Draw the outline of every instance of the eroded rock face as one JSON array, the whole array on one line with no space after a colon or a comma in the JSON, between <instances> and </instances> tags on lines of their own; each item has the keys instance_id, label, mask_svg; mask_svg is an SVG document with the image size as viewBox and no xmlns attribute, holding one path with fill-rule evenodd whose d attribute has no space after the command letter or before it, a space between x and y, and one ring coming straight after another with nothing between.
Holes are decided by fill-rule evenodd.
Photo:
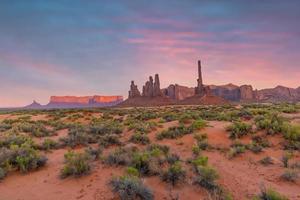
<instances>
[{"instance_id":1,"label":"eroded rock face","mask_svg":"<svg viewBox=\"0 0 300 200\"><path fill-rule=\"evenodd\" d=\"M241 100L251 100L255 99L255 95L253 89L251 85L243 85L241 86L240 87L240 96Z\"/></svg>"},{"instance_id":2,"label":"eroded rock face","mask_svg":"<svg viewBox=\"0 0 300 200\"><path fill-rule=\"evenodd\" d=\"M160 83L159 76L157 73L155 76L155 79L153 91L153 96L156 96L154 97L158 96L162 96L162 93L160 87Z\"/></svg>"},{"instance_id":3,"label":"eroded rock face","mask_svg":"<svg viewBox=\"0 0 300 200\"><path fill-rule=\"evenodd\" d=\"M175 85L171 84L168 88L162 89L163 94L171 98L171 99L178 100L182 100L184 99L195 95L195 88L191 88L189 87L183 86L176 84Z\"/></svg>"},{"instance_id":4,"label":"eroded rock face","mask_svg":"<svg viewBox=\"0 0 300 200\"><path fill-rule=\"evenodd\" d=\"M202 71L201 62L199 59L198 64L198 72L197 87L195 89L195 94L199 96L204 96L205 94L205 92L207 89L206 90L203 84L202 75Z\"/></svg>"},{"instance_id":5,"label":"eroded rock face","mask_svg":"<svg viewBox=\"0 0 300 200\"><path fill-rule=\"evenodd\" d=\"M299 101L300 99L300 94L298 90L296 89L286 87L282 86L276 86L278 87L267 89L265 89L257 91L257 99L261 101L270 101L274 102L285 101Z\"/></svg>"},{"instance_id":6,"label":"eroded rock face","mask_svg":"<svg viewBox=\"0 0 300 200\"><path fill-rule=\"evenodd\" d=\"M100 96L96 95L94 96L52 96L50 97L50 101L48 105L51 104L79 104L88 105L92 103L107 103L118 102L123 100L123 97L121 96Z\"/></svg>"},{"instance_id":7,"label":"eroded rock face","mask_svg":"<svg viewBox=\"0 0 300 200\"><path fill-rule=\"evenodd\" d=\"M209 85L210 90L213 95L221 97L227 100L234 101L240 101L241 94L240 93L240 88L237 86L232 84L228 84L226 85L217 86L215 85Z\"/></svg>"},{"instance_id":8,"label":"eroded rock face","mask_svg":"<svg viewBox=\"0 0 300 200\"><path fill-rule=\"evenodd\" d=\"M159 76L158 74L155 75L155 79L153 83L153 77L151 76L149 77L149 81L147 81L143 87L143 89L142 96L145 97L154 97L163 96L163 95L160 88L160 83Z\"/></svg>"},{"instance_id":9,"label":"eroded rock face","mask_svg":"<svg viewBox=\"0 0 300 200\"><path fill-rule=\"evenodd\" d=\"M135 85L134 81L131 81L130 89L129 94L129 98L131 98L140 97L141 95L139 90L138 89L137 85Z\"/></svg>"}]
</instances>

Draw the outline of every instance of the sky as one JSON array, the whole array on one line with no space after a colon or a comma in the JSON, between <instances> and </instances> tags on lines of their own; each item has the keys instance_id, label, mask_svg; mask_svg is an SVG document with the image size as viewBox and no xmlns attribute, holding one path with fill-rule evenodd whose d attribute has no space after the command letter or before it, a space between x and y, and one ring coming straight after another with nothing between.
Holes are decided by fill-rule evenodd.
<instances>
[{"instance_id":1,"label":"sky","mask_svg":"<svg viewBox=\"0 0 300 200\"><path fill-rule=\"evenodd\" d=\"M296 88L300 86L300 22L299 0L144 0L0 0L0 107L29 105L34 99L43 104L48 103L50 95L122 95L127 99L130 81L135 80L140 89L149 76L159 72L162 88L175 83L192 87L196 86L197 72L197 60L201 58L204 83L218 85L232 83L239 85L250 84L257 89L274 87L280 85Z\"/></svg>"}]
</instances>

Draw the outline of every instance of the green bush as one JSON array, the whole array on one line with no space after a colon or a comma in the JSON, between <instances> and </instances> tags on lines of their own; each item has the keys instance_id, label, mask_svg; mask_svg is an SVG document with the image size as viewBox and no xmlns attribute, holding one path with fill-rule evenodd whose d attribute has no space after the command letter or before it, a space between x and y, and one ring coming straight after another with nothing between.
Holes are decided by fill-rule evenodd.
<instances>
[{"instance_id":1,"label":"green bush","mask_svg":"<svg viewBox=\"0 0 300 200\"><path fill-rule=\"evenodd\" d=\"M252 199L255 200L288 200L288 198L284 196L272 189L268 189L262 188L260 194Z\"/></svg>"},{"instance_id":2,"label":"green bush","mask_svg":"<svg viewBox=\"0 0 300 200\"><path fill-rule=\"evenodd\" d=\"M79 145L83 145L86 146L89 142L90 138L89 136L82 127L75 127L70 129L67 137L61 138L60 139L60 140L64 145L69 146L73 148Z\"/></svg>"},{"instance_id":3,"label":"green bush","mask_svg":"<svg viewBox=\"0 0 300 200\"><path fill-rule=\"evenodd\" d=\"M132 135L130 139L130 143L131 142L138 144L142 144L145 145L150 143L150 140L146 134L136 133Z\"/></svg>"},{"instance_id":4,"label":"green bush","mask_svg":"<svg viewBox=\"0 0 300 200\"><path fill-rule=\"evenodd\" d=\"M181 124L180 126L176 127L171 127L167 130L165 130L158 134L156 137L158 140L161 140L165 138L170 139L174 139L182 137L187 134L191 134L193 131L194 130L190 127L185 127L185 126Z\"/></svg>"},{"instance_id":5,"label":"green bush","mask_svg":"<svg viewBox=\"0 0 300 200\"><path fill-rule=\"evenodd\" d=\"M195 183L209 190L214 190L219 187L218 186L216 182L219 176L216 170L213 168L212 167L199 165L198 167L197 165L197 176L195 180Z\"/></svg>"},{"instance_id":6,"label":"green bush","mask_svg":"<svg viewBox=\"0 0 300 200\"><path fill-rule=\"evenodd\" d=\"M237 142L238 143L233 144L229 150L229 158L232 158L238 156L240 154L244 153L246 150L246 146L242 144Z\"/></svg>"},{"instance_id":7,"label":"green bush","mask_svg":"<svg viewBox=\"0 0 300 200\"><path fill-rule=\"evenodd\" d=\"M61 171L61 178L65 178L69 176L76 176L76 177L88 174L90 172L91 168L89 161L89 159L90 159L88 155L83 153L75 153L71 151L70 151L64 155L65 160L65 164Z\"/></svg>"},{"instance_id":8,"label":"green bush","mask_svg":"<svg viewBox=\"0 0 300 200\"><path fill-rule=\"evenodd\" d=\"M202 166L207 166L208 162L208 157L206 156L199 156L199 157L191 161L191 162L195 167Z\"/></svg>"},{"instance_id":9,"label":"green bush","mask_svg":"<svg viewBox=\"0 0 300 200\"><path fill-rule=\"evenodd\" d=\"M105 147L107 147L111 145L121 145L120 139L119 141L120 136L116 134L108 134L106 135L100 136L98 140L99 145L101 145Z\"/></svg>"},{"instance_id":10,"label":"green bush","mask_svg":"<svg viewBox=\"0 0 300 200\"><path fill-rule=\"evenodd\" d=\"M265 157L259 161L262 165L270 165L274 164L273 159L271 157L267 156Z\"/></svg>"},{"instance_id":11,"label":"green bush","mask_svg":"<svg viewBox=\"0 0 300 200\"><path fill-rule=\"evenodd\" d=\"M191 126L192 130L198 130L202 129L207 126L207 122L203 120L199 119L197 120L195 120L192 124Z\"/></svg>"},{"instance_id":12,"label":"green bush","mask_svg":"<svg viewBox=\"0 0 300 200\"><path fill-rule=\"evenodd\" d=\"M122 148L119 148L109 154L105 159L105 163L109 165L129 165L131 163L132 159L132 155L134 151L134 150Z\"/></svg>"},{"instance_id":13,"label":"green bush","mask_svg":"<svg viewBox=\"0 0 300 200\"><path fill-rule=\"evenodd\" d=\"M169 167L167 171L163 172L162 176L162 180L170 183L174 186L179 182L184 180L186 176L186 173L182 167L179 162L176 162Z\"/></svg>"},{"instance_id":14,"label":"green bush","mask_svg":"<svg viewBox=\"0 0 300 200\"><path fill-rule=\"evenodd\" d=\"M272 135L274 134L281 133L284 131L286 123L284 119L277 114L276 114L272 113L274 114L262 115L261 115L255 118L255 123L258 129L261 130L265 130L268 132L266 133Z\"/></svg>"},{"instance_id":15,"label":"green bush","mask_svg":"<svg viewBox=\"0 0 300 200\"><path fill-rule=\"evenodd\" d=\"M41 149L46 151L50 151L51 149L55 149L59 147L59 144L55 141L51 139L47 138L43 141L43 142L41 146Z\"/></svg>"},{"instance_id":16,"label":"green bush","mask_svg":"<svg viewBox=\"0 0 300 200\"><path fill-rule=\"evenodd\" d=\"M0 132L3 132L8 130L12 128L12 125L10 124L4 123L0 123Z\"/></svg>"},{"instance_id":17,"label":"green bush","mask_svg":"<svg viewBox=\"0 0 300 200\"><path fill-rule=\"evenodd\" d=\"M0 167L0 180L5 178L7 172L6 171L6 170Z\"/></svg>"},{"instance_id":18,"label":"green bush","mask_svg":"<svg viewBox=\"0 0 300 200\"><path fill-rule=\"evenodd\" d=\"M138 178L130 176L125 176L117 178L113 178L110 183L112 187L113 192L114 192L118 194L120 199L123 200L138 200L136 199L145 200L153 200L154 196L151 190L144 185Z\"/></svg>"},{"instance_id":19,"label":"green bush","mask_svg":"<svg viewBox=\"0 0 300 200\"><path fill-rule=\"evenodd\" d=\"M293 170L286 170L281 176L282 179L286 181L292 182L296 182L299 177L297 171Z\"/></svg>"},{"instance_id":20,"label":"green bush","mask_svg":"<svg viewBox=\"0 0 300 200\"><path fill-rule=\"evenodd\" d=\"M12 150L15 151L15 160L11 162L16 164L15 165L21 172L25 173L29 171L37 169L45 165L47 161L47 159L45 156L41 156L38 151L32 148L31 146L27 145L22 145L21 147L15 146L12 147Z\"/></svg>"},{"instance_id":21,"label":"green bush","mask_svg":"<svg viewBox=\"0 0 300 200\"><path fill-rule=\"evenodd\" d=\"M292 157L292 154L288 152L284 154L281 159L282 162L284 167L287 168L289 167L289 161Z\"/></svg>"},{"instance_id":22,"label":"green bush","mask_svg":"<svg viewBox=\"0 0 300 200\"><path fill-rule=\"evenodd\" d=\"M226 130L230 132L230 136L228 136L232 139L240 138L241 137L246 135L250 132L252 128L251 125L247 124L243 122L234 122L234 123L226 128Z\"/></svg>"}]
</instances>

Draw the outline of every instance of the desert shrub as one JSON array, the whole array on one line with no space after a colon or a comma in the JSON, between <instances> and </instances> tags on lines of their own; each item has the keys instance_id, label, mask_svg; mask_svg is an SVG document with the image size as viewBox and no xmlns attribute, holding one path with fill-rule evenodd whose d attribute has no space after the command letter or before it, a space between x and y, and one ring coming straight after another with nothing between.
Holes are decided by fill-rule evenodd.
<instances>
[{"instance_id":1,"label":"desert shrub","mask_svg":"<svg viewBox=\"0 0 300 200\"><path fill-rule=\"evenodd\" d=\"M174 187L178 182L183 181L184 181L186 174L186 173L182 167L179 162L176 162L170 166L167 171L163 172L161 177L163 181L171 183Z\"/></svg>"},{"instance_id":2,"label":"desert shrub","mask_svg":"<svg viewBox=\"0 0 300 200\"><path fill-rule=\"evenodd\" d=\"M75 127L70 129L67 137L61 138L60 139L60 140L64 145L69 146L73 148L79 145L87 145L90 139L89 135L88 135L82 127Z\"/></svg>"},{"instance_id":3,"label":"desert shrub","mask_svg":"<svg viewBox=\"0 0 300 200\"><path fill-rule=\"evenodd\" d=\"M41 123L36 122L36 123L23 122L18 125L18 129L23 132L27 133L31 133L33 136L38 137L44 137L49 136L53 133L50 131Z\"/></svg>"},{"instance_id":4,"label":"desert shrub","mask_svg":"<svg viewBox=\"0 0 300 200\"><path fill-rule=\"evenodd\" d=\"M136 133L132 135L130 139L130 143L131 142L138 144L142 144L145 145L150 143L150 140L146 134Z\"/></svg>"},{"instance_id":5,"label":"desert shrub","mask_svg":"<svg viewBox=\"0 0 300 200\"><path fill-rule=\"evenodd\" d=\"M248 134L251 130L252 129L251 125L247 124L243 122L234 122L234 123L226 128L226 130L230 132L230 136L228 136L232 139L240 138L241 137Z\"/></svg>"},{"instance_id":6,"label":"desert shrub","mask_svg":"<svg viewBox=\"0 0 300 200\"><path fill-rule=\"evenodd\" d=\"M259 161L262 165L267 165L265 166L270 165L274 164L273 159L271 157L267 156L265 157Z\"/></svg>"},{"instance_id":7,"label":"desert shrub","mask_svg":"<svg viewBox=\"0 0 300 200\"><path fill-rule=\"evenodd\" d=\"M284 135L284 137L288 140L296 141L300 141L300 126L294 125L287 125L289 126L285 126Z\"/></svg>"},{"instance_id":8,"label":"desert shrub","mask_svg":"<svg viewBox=\"0 0 300 200\"><path fill-rule=\"evenodd\" d=\"M157 151L153 150L150 152L138 152L133 155L133 159L131 165L133 167L137 169L141 175L156 175L159 173L160 169L160 161L159 157L161 153Z\"/></svg>"},{"instance_id":9,"label":"desert shrub","mask_svg":"<svg viewBox=\"0 0 300 200\"><path fill-rule=\"evenodd\" d=\"M196 169L197 175L195 179L195 183L209 190L215 190L218 186L216 182L219 176L217 172L214 168L208 166L199 165Z\"/></svg>"},{"instance_id":10,"label":"desert shrub","mask_svg":"<svg viewBox=\"0 0 300 200\"><path fill-rule=\"evenodd\" d=\"M240 154L244 153L246 151L246 147L245 145L238 142L236 143L234 143L229 150L229 155L228 153L229 158L232 158L238 156Z\"/></svg>"},{"instance_id":11,"label":"desert shrub","mask_svg":"<svg viewBox=\"0 0 300 200\"><path fill-rule=\"evenodd\" d=\"M166 160L169 164L174 164L179 161L180 161L180 156L178 154L172 153L174 154L167 155Z\"/></svg>"},{"instance_id":12,"label":"desert shrub","mask_svg":"<svg viewBox=\"0 0 300 200\"><path fill-rule=\"evenodd\" d=\"M197 145L193 145L192 150L193 154L197 156L198 155L201 153L201 150L199 146Z\"/></svg>"},{"instance_id":13,"label":"desert shrub","mask_svg":"<svg viewBox=\"0 0 300 200\"><path fill-rule=\"evenodd\" d=\"M254 143L262 147L263 148L270 147L270 143L266 137L263 137L261 136L256 135L252 137L252 139L253 143Z\"/></svg>"},{"instance_id":14,"label":"desert shrub","mask_svg":"<svg viewBox=\"0 0 300 200\"><path fill-rule=\"evenodd\" d=\"M266 189L264 186L262 189L261 187L261 191L260 194L253 198L253 200L288 200L288 198L282 195L276 191L272 189Z\"/></svg>"},{"instance_id":15,"label":"desert shrub","mask_svg":"<svg viewBox=\"0 0 300 200\"><path fill-rule=\"evenodd\" d=\"M195 120L191 125L192 130L198 130L202 129L207 126L207 122L201 119L197 119L199 120Z\"/></svg>"},{"instance_id":16,"label":"desert shrub","mask_svg":"<svg viewBox=\"0 0 300 200\"><path fill-rule=\"evenodd\" d=\"M92 124L89 128L89 133L94 134L92 135L97 135L114 134L121 134L123 131L123 127L121 123L117 121L102 121L93 123Z\"/></svg>"},{"instance_id":17,"label":"desert shrub","mask_svg":"<svg viewBox=\"0 0 300 200\"><path fill-rule=\"evenodd\" d=\"M134 151L134 150L122 148L119 148L112 152L106 157L104 162L109 165L128 165L130 164L132 159L132 155Z\"/></svg>"},{"instance_id":18,"label":"desert shrub","mask_svg":"<svg viewBox=\"0 0 300 200\"><path fill-rule=\"evenodd\" d=\"M0 123L0 132L3 132L12 128L12 125L10 124L4 123Z\"/></svg>"},{"instance_id":19,"label":"desert shrub","mask_svg":"<svg viewBox=\"0 0 300 200\"><path fill-rule=\"evenodd\" d=\"M176 114L174 113L167 113L163 114L162 118L167 122L175 121L177 118Z\"/></svg>"},{"instance_id":20,"label":"desert shrub","mask_svg":"<svg viewBox=\"0 0 300 200\"><path fill-rule=\"evenodd\" d=\"M296 182L296 181L299 177L297 172L294 170L287 170L281 175L281 179L285 180L286 181L292 182Z\"/></svg>"},{"instance_id":21,"label":"desert shrub","mask_svg":"<svg viewBox=\"0 0 300 200\"><path fill-rule=\"evenodd\" d=\"M123 200L150 200L154 199L154 196L151 190L144 185L138 178L130 176L122 176L124 177L113 178L110 183L112 187L113 192L117 193L120 199Z\"/></svg>"},{"instance_id":22,"label":"desert shrub","mask_svg":"<svg viewBox=\"0 0 300 200\"><path fill-rule=\"evenodd\" d=\"M41 146L41 149L46 151L50 151L51 149L55 149L59 147L59 143L51 139L47 138L46 138L43 142Z\"/></svg>"},{"instance_id":23,"label":"desert shrub","mask_svg":"<svg viewBox=\"0 0 300 200\"><path fill-rule=\"evenodd\" d=\"M194 137L197 141L197 146L199 150L205 150L209 147L207 134L195 134Z\"/></svg>"},{"instance_id":24,"label":"desert shrub","mask_svg":"<svg viewBox=\"0 0 300 200\"><path fill-rule=\"evenodd\" d=\"M101 145L105 147L107 147L111 145L120 145L121 143L119 139L120 138L119 135L115 134L109 134L107 135L99 136L98 141L99 145Z\"/></svg>"},{"instance_id":25,"label":"desert shrub","mask_svg":"<svg viewBox=\"0 0 300 200\"><path fill-rule=\"evenodd\" d=\"M88 155L91 160L95 160L99 159L101 154L102 154L103 149L100 145L98 148L95 148L89 147L85 149L85 153Z\"/></svg>"},{"instance_id":26,"label":"desert shrub","mask_svg":"<svg viewBox=\"0 0 300 200\"><path fill-rule=\"evenodd\" d=\"M166 139L164 138L170 139L174 139L182 137L187 134L191 134L193 131L193 129L189 127L187 127L181 124L181 125L177 127L171 127L167 130L162 131L161 133L157 134L156 138L159 140Z\"/></svg>"},{"instance_id":27,"label":"desert shrub","mask_svg":"<svg viewBox=\"0 0 300 200\"><path fill-rule=\"evenodd\" d=\"M282 156L281 161L282 162L284 167L287 168L289 167L289 161L292 157L292 154L287 152L288 153L286 153Z\"/></svg>"},{"instance_id":28,"label":"desert shrub","mask_svg":"<svg viewBox=\"0 0 300 200\"><path fill-rule=\"evenodd\" d=\"M255 122L256 126L259 130L265 130L268 132L266 133L272 135L274 134L281 133L284 131L285 127L285 120L277 114L272 113L272 114L265 115L261 115L255 118Z\"/></svg>"},{"instance_id":29,"label":"desert shrub","mask_svg":"<svg viewBox=\"0 0 300 200\"><path fill-rule=\"evenodd\" d=\"M17 134L6 134L8 135L3 135L0 140L0 147L6 147L8 148L13 145L17 145L20 146L25 143L28 144L33 145L34 142L33 141L29 136Z\"/></svg>"},{"instance_id":30,"label":"desert shrub","mask_svg":"<svg viewBox=\"0 0 300 200\"><path fill-rule=\"evenodd\" d=\"M165 145L156 144L152 144L148 146L147 149L149 151L153 151L151 152L156 151L158 150L162 152L166 155L169 153L169 149L171 149L169 147Z\"/></svg>"},{"instance_id":31,"label":"desert shrub","mask_svg":"<svg viewBox=\"0 0 300 200\"><path fill-rule=\"evenodd\" d=\"M88 174L90 171L91 167L89 162L89 158L90 159L88 155L84 153L75 153L71 151L70 151L64 155L65 160L65 164L61 171L61 175L60 173L61 178L65 178L69 176L74 176L76 177Z\"/></svg>"},{"instance_id":32,"label":"desert shrub","mask_svg":"<svg viewBox=\"0 0 300 200\"><path fill-rule=\"evenodd\" d=\"M138 177L139 176L139 172L136 168L132 167L127 167L126 172L129 176L133 176Z\"/></svg>"},{"instance_id":33,"label":"desert shrub","mask_svg":"<svg viewBox=\"0 0 300 200\"><path fill-rule=\"evenodd\" d=\"M23 146L16 146L18 145L13 146L12 145L10 149L13 151L13 156L6 161L10 163L10 165L17 167L21 172L25 173L29 171L37 169L45 165L47 161L47 158L44 156L40 155L38 151L34 149L29 145L25 144L21 145Z\"/></svg>"},{"instance_id":34,"label":"desert shrub","mask_svg":"<svg viewBox=\"0 0 300 200\"><path fill-rule=\"evenodd\" d=\"M145 111L143 112L143 111L141 112L134 118L142 121L144 121L152 119L156 119L158 116L158 114L152 111Z\"/></svg>"},{"instance_id":35,"label":"desert shrub","mask_svg":"<svg viewBox=\"0 0 300 200\"><path fill-rule=\"evenodd\" d=\"M133 130L138 133L149 133L151 131L156 129L157 125L157 123L155 122L146 122L134 120L130 120L126 123L124 124L128 125L128 128L129 130Z\"/></svg>"},{"instance_id":36,"label":"desert shrub","mask_svg":"<svg viewBox=\"0 0 300 200\"><path fill-rule=\"evenodd\" d=\"M261 145L255 142L250 143L252 144L247 145L247 148L252 151L252 152L257 154L258 153L262 152L263 148Z\"/></svg>"},{"instance_id":37,"label":"desert shrub","mask_svg":"<svg viewBox=\"0 0 300 200\"><path fill-rule=\"evenodd\" d=\"M7 172L6 171L6 170L0 167L0 180L5 178Z\"/></svg>"},{"instance_id":38,"label":"desert shrub","mask_svg":"<svg viewBox=\"0 0 300 200\"><path fill-rule=\"evenodd\" d=\"M193 166L197 168L199 166L207 166L208 162L208 157L204 156L198 156L197 158L191 161L191 164L195 165Z\"/></svg>"}]
</instances>

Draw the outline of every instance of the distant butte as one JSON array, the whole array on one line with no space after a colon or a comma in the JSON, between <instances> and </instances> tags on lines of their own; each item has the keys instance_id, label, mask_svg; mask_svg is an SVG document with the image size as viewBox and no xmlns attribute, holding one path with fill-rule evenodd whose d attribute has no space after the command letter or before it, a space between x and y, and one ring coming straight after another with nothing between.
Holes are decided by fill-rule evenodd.
<instances>
[{"instance_id":1,"label":"distant butte","mask_svg":"<svg viewBox=\"0 0 300 200\"><path fill-rule=\"evenodd\" d=\"M246 85L238 86L231 83L226 85L204 85L202 77L202 67L200 59L198 62L198 73L197 84L196 88L183 86L176 84L171 84L166 88L160 89L160 83L158 74L155 75L155 81L151 75L143 87L142 94L140 92L137 85L135 85L133 80L131 83L128 99L118 105L122 106L152 106L159 105L182 104L200 104L204 105L211 104L226 104L232 102L295 102L300 101L300 87L295 89L282 86L278 86L270 89L254 90L251 85Z\"/></svg>"}]
</instances>

